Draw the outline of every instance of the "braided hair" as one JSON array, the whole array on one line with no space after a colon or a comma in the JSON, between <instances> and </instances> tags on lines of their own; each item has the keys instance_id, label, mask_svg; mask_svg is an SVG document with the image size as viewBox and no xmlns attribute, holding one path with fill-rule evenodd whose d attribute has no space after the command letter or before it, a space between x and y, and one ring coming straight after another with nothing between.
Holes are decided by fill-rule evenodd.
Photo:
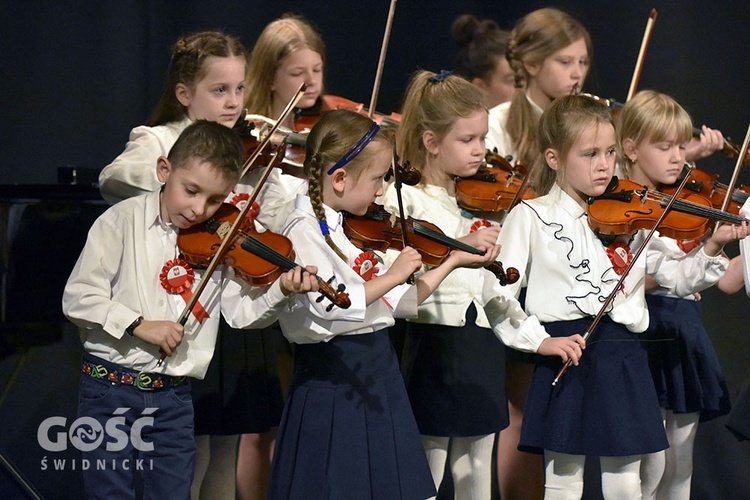
<instances>
[{"instance_id":1,"label":"braided hair","mask_svg":"<svg viewBox=\"0 0 750 500\"><path fill-rule=\"evenodd\" d=\"M351 110L340 109L323 113L311 131L306 141L306 155L303 167L304 173L308 180L308 193L315 215L320 223L321 229L327 243L342 260L348 262L348 258L335 244L328 233L323 196L323 184L329 173L329 169L338 162L374 128L372 120ZM341 167L356 178L363 172L370 161L373 149L365 147L362 151ZM386 142L390 140L384 132L378 130L371 142Z\"/></svg>"},{"instance_id":2,"label":"braided hair","mask_svg":"<svg viewBox=\"0 0 750 500\"><path fill-rule=\"evenodd\" d=\"M541 64L548 57L580 39L584 39L590 59L593 48L589 33L581 23L567 13L555 8L544 8L529 13L517 22L511 33L506 54L507 59L515 75L516 86L520 89L530 76L526 70L526 65ZM507 120L507 130L517 155L516 160L532 165L539 155L537 128L540 113L529 103L523 90L517 90L512 98Z\"/></svg>"}]
</instances>

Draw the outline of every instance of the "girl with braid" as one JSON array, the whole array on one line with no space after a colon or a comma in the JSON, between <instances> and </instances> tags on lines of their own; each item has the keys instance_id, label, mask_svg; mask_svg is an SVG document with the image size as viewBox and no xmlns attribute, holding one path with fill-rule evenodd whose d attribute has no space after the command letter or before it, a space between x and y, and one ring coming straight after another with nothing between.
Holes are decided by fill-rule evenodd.
<instances>
[{"instance_id":1,"label":"girl with braid","mask_svg":"<svg viewBox=\"0 0 750 500\"><path fill-rule=\"evenodd\" d=\"M540 155L537 129L541 115L555 99L581 90L591 62L593 48L590 34L580 22L565 12L554 8L542 8L529 13L516 22L508 41L506 57L515 75L516 91L511 100L490 109L486 147L506 157L512 157L512 163L521 162L530 169ZM509 425L500 432L497 447L497 472L500 495L504 499L527 499L540 500L544 494L544 466L538 456L520 452L517 448L520 437L523 418L523 410L535 360L534 356L509 348L506 351L506 388L509 411ZM534 179L529 179L535 192L540 192L539 187L533 184Z\"/></svg>"},{"instance_id":2,"label":"girl with braid","mask_svg":"<svg viewBox=\"0 0 750 500\"><path fill-rule=\"evenodd\" d=\"M346 309L330 305L329 300L298 300L286 314L280 314L280 326L287 339L295 344L295 371L279 429L271 475L269 499L320 498L389 498L420 499L435 496L436 492L387 329L395 323L393 317L416 317L417 307L452 270L460 266L481 266L495 259L500 249L494 245L483 257L453 251L442 264L421 275L413 286L404 283L421 265L420 253L407 246L386 270L374 253L360 250L347 239L342 224L342 211L361 216L383 191L383 180L391 165L392 141L369 119L346 109L326 112L314 126L308 138L304 170L309 183L308 195L299 195L282 231L294 244L297 262L316 262L320 276L348 294L352 305Z\"/></svg>"}]
</instances>

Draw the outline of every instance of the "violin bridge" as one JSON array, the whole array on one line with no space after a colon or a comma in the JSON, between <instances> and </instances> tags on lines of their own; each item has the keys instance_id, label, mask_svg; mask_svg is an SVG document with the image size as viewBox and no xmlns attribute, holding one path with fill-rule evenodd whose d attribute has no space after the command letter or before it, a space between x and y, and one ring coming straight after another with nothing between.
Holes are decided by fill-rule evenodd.
<instances>
[{"instance_id":1,"label":"violin bridge","mask_svg":"<svg viewBox=\"0 0 750 500\"><path fill-rule=\"evenodd\" d=\"M393 228L396 226L398 220L396 216L394 214L390 214L389 219L390 227Z\"/></svg>"},{"instance_id":2,"label":"violin bridge","mask_svg":"<svg viewBox=\"0 0 750 500\"><path fill-rule=\"evenodd\" d=\"M232 225L229 221L224 221L215 231L219 238L223 241L229 232L230 232Z\"/></svg>"}]
</instances>

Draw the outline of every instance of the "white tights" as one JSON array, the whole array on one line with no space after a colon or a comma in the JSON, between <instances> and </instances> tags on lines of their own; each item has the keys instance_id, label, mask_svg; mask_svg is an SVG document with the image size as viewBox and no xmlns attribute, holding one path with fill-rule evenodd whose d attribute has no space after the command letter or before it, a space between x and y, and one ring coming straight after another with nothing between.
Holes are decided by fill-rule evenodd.
<instances>
[{"instance_id":1,"label":"white tights","mask_svg":"<svg viewBox=\"0 0 750 500\"><path fill-rule=\"evenodd\" d=\"M669 445L668 449L660 452L643 456L641 467L641 475L643 498L649 500L660 499L689 500L690 496L693 465L693 451L700 413L676 414L668 410L663 410L663 416Z\"/></svg>"},{"instance_id":2,"label":"white tights","mask_svg":"<svg viewBox=\"0 0 750 500\"><path fill-rule=\"evenodd\" d=\"M438 489L443 479L446 462L450 457L450 468L454 486L455 498L460 500L469 499L485 500L491 498L492 476L492 452L495 435L472 437L456 437L452 438L431 436L421 436L435 485Z\"/></svg>"},{"instance_id":3,"label":"white tights","mask_svg":"<svg viewBox=\"0 0 750 500\"><path fill-rule=\"evenodd\" d=\"M583 494L585 456L559 453L545 450L545 500L580 500ZM639 474L641 455L620 457L600 457L602 492L604 499L629 499L636 500L641 498L640 478Z\"/></svg>"}]
</instances>

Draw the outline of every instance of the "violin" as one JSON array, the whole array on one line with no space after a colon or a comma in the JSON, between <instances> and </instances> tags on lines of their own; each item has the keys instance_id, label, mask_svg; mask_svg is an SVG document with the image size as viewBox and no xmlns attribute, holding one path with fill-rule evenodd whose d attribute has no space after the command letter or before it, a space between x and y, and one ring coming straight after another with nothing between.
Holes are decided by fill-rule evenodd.
<instances>
[{"instance_id":1,"label":"violin","mask_svg":"<svg viewBox=\"0 0 750 500\"><path fill-rule=\"evenodd\" d=\"M263 286L271 284L284 272L301 267L293 261L294 251L290 240L282 235L268 231L258 232L252 219L246 218L241 224L235 240L220 262L232 267L236 276L253 286ZM180 231L176 242L184 259L194 267L205 268L223 241L223 237L234 223L241 210L225 202L211 218L202 223ZM343 293L344 285L340 284L336 290L319 276L315 275L322 296L317 299L319 303L325 297L331 301L328 311L335 305L343 309L350 307L351 303L347 293Z\"/></svg>"},{"instance_id":2,"label":"violin","mask_svg":"<svg viewBox=\"0 0 750 500\"><path fill-rule=\"evenodd\" d=\"M483 252L476 248L447 236L434 224L409 217L404 221L388 212L380 205L372 204L364 216L357 216L344 211L343 227L345 233L355 246L364 250L370 249L383 252L389 248L403 250L402 226L407 227L409 244L419 252L424 263L429 266L438 266L447 258L451 251L455 249L482 256ZM485 267L497 277L501 285L516 283L520 276L519 272L514 268L503 269L502 263L497 260Z\"/></svg>"},{"instance_id":3,"label":"violin","mask_svg":"<svg viewBox=\"0 0 750 500\"><path fill-rule=\"evenodd\" d=\"M318 120L322 112L337 109L349 109L365 116L371 117L369 112L362 103L357 103L346 98L327 94L320 97L320 103L308 109L300 109L296 111L295 116L294 127L295 131L299 132L311 129ZM379 113L375 113L371 118L383 127L395 129L401 121L401 114L393 112L388 115Z\"/></svg>"},{"instance_id":4,"label":"violin","mask_svg":"<svg viewBox=\"0 0 750 500\"><path fill-rule=\"evenodd\" d=\"M718 182L718 174L711 174L701 170L693 169L692 178L690 178L684 188L685 190L701 195L710 200L713 207L719 209L721 208L727 193L728 185ZM740 215L740 210L750 195L750 187L742 185L732 191L733 192L726 210L731 213L736 215ZM677 183L676 184L664 187L660 191L666 194L673 194L676 189ZM677 181L682 179L682 175Z\"/></svg>"},{"instance_id":5,"label":"violin","mask_svg":"<svg viewBox=\"0 0 750 500\"><path fill-rule=\"evenodd\" d=\"M494 152L488 151L485 157L485 165L473 176L465 178L456 177L456 197L459 207L472 212L497 212L510 209L514 203L523 199L535 198L537 194L531 189L526 187L525 178L527 174L526 167L521 161L514 166L505 158ZM519 198L519 190L522 190Z\"/></svg>"},{"instance_id":6,"label":"violin","mask_svg":"<svg viewBox=\"0 0 750 500\"><path fill-rule=\"evenodd\" d=\"M279 167L284 173L297 177L302 177L302 168L305 157L306 135L280 128L274 133L281 138L270 149L262 153L259 159L259 165L266 165L273 164ZM254 154L260 143L259 137L264 137L269 132L265 129L274 121L259 115L250 115L248 120L247 109L242 114L233 127L240 138L245 161ZM262 118L264 123L260 128L253 120ZM273 162L275 156L279 156L279 161Z\"/></svg>"},{"instance_id":7,"label":"violin","mask_svg":"<svg viewBox=\"0 0 750 500\"><path fill-rule=\"evenodd\" d=\"M615 175L603 195L587 199L589 224L596 234L604 239L621 234L631 234L641 229L650 229L658 219L670 201L671 197L628 180L620 180ZM660 234L677 240L695 239L705 235L710 221L726 222L739 225L743 222L750 222L743 217L712 208L711 200L694 193L689 193L675 200L670 211L666 216L658 229Z\"/></svg>"}]
</instances>

